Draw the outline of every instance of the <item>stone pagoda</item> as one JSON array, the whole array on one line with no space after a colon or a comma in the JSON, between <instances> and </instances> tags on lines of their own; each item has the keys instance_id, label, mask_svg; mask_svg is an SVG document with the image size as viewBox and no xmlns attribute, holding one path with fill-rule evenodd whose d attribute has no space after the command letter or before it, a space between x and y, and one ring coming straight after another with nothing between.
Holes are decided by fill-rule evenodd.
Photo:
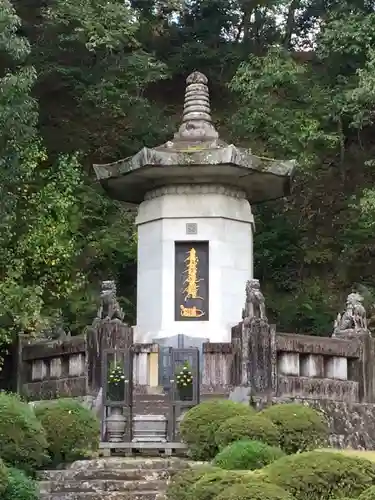
<instances>
[{"instance_id":1,"label":"stone pagoda","mask_svg":"<svg viewBox=\"0 0 375 500\"><path fill-rule=\"evenodd\" d=\"M155 148L145 147L134 156L111 164L93 165L97 178L108 195L129 205L138 206L137 224L138 236L137 305L137 324L135 328L135 341L167 343L167 339L179 334L212 342L230 342L231 328L241 317L246 282L253 277L253 239L254 221L251 209L251 204L279 198L289 194L293 162L259 158L249 151L221 141L212 121L206 75L196 72L188 76L182 123L172 140Z\"/></svg>"}]
</instances>

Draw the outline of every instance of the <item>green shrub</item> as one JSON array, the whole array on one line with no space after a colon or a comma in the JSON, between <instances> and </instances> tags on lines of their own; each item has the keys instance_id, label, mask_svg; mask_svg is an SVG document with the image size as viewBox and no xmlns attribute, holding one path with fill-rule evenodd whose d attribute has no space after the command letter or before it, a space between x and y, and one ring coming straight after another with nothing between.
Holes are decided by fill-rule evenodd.
<instances>
[{"instance_id":1,"label":"green shrub","mask_svg":"<svg viewBox=\"0 0 375 500\"><path fill-rule=\"evenodd\" d=\"M4 463L0 457L0 491L1 499L3 493L6 489L8 482L8 474L7 469Z\"/></svg>"},{"instance_id":2,"label":"green shrub","mask_svg":"<svg viewBox=\"0 0 375 500\"><path fill-rule=\"evenodd\" d=\"M223 491L232 485L244 482L251 481L252 479L250 475L246 476L246 474L232 471L219 470L213 472L207 473L192 485L189 492L189 498L193 500L212 500Z\"/></svg>"},{"instance_id":3,"label":"green shrub","mask_svg":"<svg viewBox=\"0 0 375 500\"><path fill-rule=\"evenodd\" d=\"M215 500L293 500L292 495L276 485L255 481L248 484L237 484L232 486L226 490L222 491L216 498Z\"/></svg>"},{"instance_id":4,"label":"green shrub","mask_svg":"<svg viewBox=\"0 0 375 500\"><path fill-rule=\"evenodd\" d=\"M30 478L22 471L17 469L12 468L8 470L8 485L3 496L2 495L2 500L39 500L39 492L38 487L36 482Z\"/></svg>"},{"instance_id":5,"label":"green shrub","mask_svg":"<svg viewBox=\"0 0 375 500\"><path fill-rule=\"evenodd\" d=\"M194 468L189 468L179 472L172 476L167 488L166 495L167 500L189 500L190 496L190 489L193 484L203 477L207 473L215 471L215 468L209 465L205 465L200 467Z\"/></svg>"},{"instance_id":6,"label":"green shrub","mask_svg":"<svg viewBox=\"0 0 375 500\"><path fill-rule=\"evenodd\" d=\"M0 455L4 462L17 468L25 470L29 472L41 466L45 461L47 457L47 443L44 430L40 422L36 417L32 408L27 404L21 401L17 395L0 393Z\"/></svg>"},{"instance_id":7,"label":"green shrub","mask_svg":"<svg viewBox=\"0 0 375 500\"><path fill-rule=\"evenodd\" d=\"M190 409L185 415L180 426L180 432L183 440L189 447L189 452L191 457L197 460L210 460L216 455L218 448L215 439L215 435L221 424L229 418L242 415L250 415L254 414L254 410L248 406L228 400L209 400L198 405Z\"/></svg>"},{"instance_id":8,"label":"green shrub","mask_svg":"<svg viewBox=\"0 0 375 500\"><path fill-rule=\"evenodd\" d=\"M289 404L278 404L267 408L258 414L269 419L279 428L280 436L280 447L287 453L291 454L300 451L308 451L326 445L329 432L327 424L322 416L314 409L304 405L295 403Z\"/></svg>"},{"instance_id":9,"label":"green shrub","mask_svg":"<svg viewBox=\"0 0 375 500\"><path fill-rule=\"evenodd\" d=\"M267 465L284 456L284 452L280 448L271 446L259 441L241 440L230 444L219 452L214 459L213 464L227 470L252 470L259 469Z\"/></svg>"},{"instance_id":10,"label":"green shrub","mask_svg":"<svg viewBox=\"0 0 375 500\"><path fill-rule=\"evenodd\" d=\"M314 451L284 457L272 463L263 469L262 473L273 483L288 491L298 500L328 500L334 497L357 496L375 482L375 463L364 459L347 456L339 453Z\"/></svg>"},{"instance_id":11,"label":"green shrub","mask_svg":"<svg viewBox=\"0 0 375 500\"><path fill-rule=\"evenodd\" d=\"M375 500L375 486L371 486L361 493L358 499L359 500Z\"/></svg>"},{"instance_id":12,"label":"green shrub","mask_svg":"<svg viewBox=\"0 0 375 500\"><path fill-rule=\"evenodd\" d=\"M278 446L280 439L279 431L276 425L266 418L256 415L245 415L230 418L221 424L215 435L215 439L219 449L224 447L233 442L243 439L254 440L261 441L271 446Z\"/></svg>"},{"instance_id":13,"label":"green shrub","mask_svg":"<svg viewBox=\"0 0 375 500\"><path fill-rule=\"evenodd\" d=\"M73 461L80 458L85 458L89 453L98 450L100 434L100 425L98 419L92 411L82 405L77 401L69 399L63 399L39 404L35 411L46 432L48 444L48 450L52 463L56 464Z\"/></svg>"}]
</instances>

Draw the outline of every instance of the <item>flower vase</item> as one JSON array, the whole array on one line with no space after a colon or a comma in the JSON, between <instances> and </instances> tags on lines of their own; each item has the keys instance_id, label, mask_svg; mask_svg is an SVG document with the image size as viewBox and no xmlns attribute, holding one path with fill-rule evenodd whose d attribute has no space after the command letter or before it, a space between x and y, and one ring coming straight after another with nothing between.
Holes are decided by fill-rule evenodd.
<instances>
[{"instance_id":1,"label":"flower vase","mask_svg":"<svg viewBox=\"0 0 375 500\"><path fill-rule=\"evenodd\" d=\"M110 416L106 420L108 439L109 442L122 442L124 435L126 427L126 419L123 414L122 407L111 407L110 412Z\"/></svg>"},{"instance_id":2,"label":"flower vase","mask_svg":"<svg viewBox=\"0 0 375 500\"><path fill-rule=\"evenodd\" d=\"M178 392L179 400L182 401L192 401L193 397L193 389L192 385L190 386L184 387L180 387L178 388Z\"/></svg>"},{"instance_id":3,"label":"flower vase","mask_svg":"<svg viewBox=\"0 0 375 500\"><path fill-rule=\"evenodd\" d=\"M107 394L107 399L110 401L115 402L119 402L124 401L125 391L124 383L119 383L121 384L110 384L108 385Z\"/></svg>"}]
</instances>

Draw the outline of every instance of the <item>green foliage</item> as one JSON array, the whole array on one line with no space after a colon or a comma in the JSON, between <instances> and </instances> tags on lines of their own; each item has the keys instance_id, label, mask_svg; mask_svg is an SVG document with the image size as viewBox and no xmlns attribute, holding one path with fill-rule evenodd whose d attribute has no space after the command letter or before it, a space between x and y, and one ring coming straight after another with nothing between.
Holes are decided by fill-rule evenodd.
<instances>
[{"instance_id":1,"label":"green foliage","mask_svg":"<svg viewBox=\"0 0 375 500\"><path fill-rule=\"evenodd\" d=\"M0 455L4 462L19 469L29 472L43 465L47 457L47 443L44 430L41 424L28 404L21 401L17 395L7 394L0 391Z\"/></svg>"},{"instance_id":2,"label":"green foliage","mask_svg":"<svg viewBox=\"0 0 375 500\"><path fill-rule=\"evenodd\" d=\"M216 498L219 500L293 500L292 495L276 485L255 481L248 484L241 484L232 486L226 490L221 492Z\"/></svg>"},{"instance_id":3,"label":"green foliage","mask_svg":"<svg viewBox=\"0 0 375 500\"><path fill-rule=\"evenodd\" d=\"M256 415L246 415L244 416L238 416L230 418L221 424L215 435L215 439L219 449L224 447L230 443L241 439L258 440L272 446L278 446L280 439L279 431L276 425L272 423L269 419Z\"/></svg>"},{"instance_id":4,"label":"green foliage","mask_svg":"<svg viewBox=\"0 0 375 500\"><path fill-rule=\"evenodd\" d=\"M58 0L42 11L43 19L42 29L44 34L38 45L33 46L33 59L35 66L41 73L40 79L44 84L40 100L44 104L52 90L61 96L69 95L69 99L78 102L78 106L70 106L67 110L68 120L64 121L59 118L60 111L56 108L52 110L52 118L59 126L58 135L48 137L48 146L59 153L64 148L64 152L72 152L76 150L94 150L103 157L124 156L143 147L142 140L149 134L151 138L160 134L157 119L158 112L143 95L145 89L149 84L166 76L166 66L155 58L148 50L142 47L136 37L139 26L133 10L124 2L97 0L81 0L77 2L70 0ZM67 138L65 146L61 146L61 138ZM24 15L31 16L33 11L29 9ZM85 124L85 129L80 128L83 120ZM70 57L73 52L76 56Z\"/></svg>"},{"instance_id":5,"label":"green foliage","mask_svg":"<svg viewBox=\"0 0 375 500\"><path fill-rule=\"evenodd\" d=\"M190 500L190 492L191 486L205 475L210 472L214 471L213 467L209 465L205 465L198 468L189 468L173 475L167 486L166 496L168 500Z\"/></svg>"},{"instance_id":6,"label":"green foliage","mask_svg":"<svg viewBox=\"0 0 375 500\"><path fill-rule=\"evenodd\" d=\"M8 485L9 479L8 474L8 470L5 465L2 459L0 457L0 494L3 495Z\"/></svg>"},{"instance_id":7,"label":"green foliage","mask_svg":"<svg viewBox=\"0 0 375 500\"><path fill-rule=\"evenodd\" d=\"M279 448L275 446L270 446L261 441L251 440L240 440L230 444L221 450L214 459L213 464L227 470L253 470L261 468L284 456L284 452Z\"/></svg>"},{"instance_id":8,"label":"green foliage","mask_svg":"<svg viewBox=\"0 0 375 500\"><path fill-rule=\"evenodd\" d=\"M217 471L206 474L192 485L189 491L189 496L191 499L202 500L213 500L223 491L235 484L244 483L253 479L243 473L242 474L234 471L217 470Z\"/></svg>"},{"instance_id":9,"label":"green foliage","mask_svg":"<svg viewBox=\"0 0 375 500\"><path fill-rule=\"evenodd\" d=\"M288 404L279 404L270 406L258 414L270 420L278 427L280 435L280 447L287 453L293 453L315 449L326 444L329 432L327 424L322 416L315 410L302 404L294 403Z\"/></svg>"},{"instance_id":10,"label":"green foliage","mask_svg":"<svg viewBox=\"0 0 375 500\"><path fill-rule=\"evenodd\" d=\"M2 495L2 500L39 500L40 496L38 487L36 481L35 481L29 477L22 471L11 467L8 471L8 485L3 496Z\"/></svg>"},{"instance_id":11,"label":"green foliage","mask_svg":"<svg viewBox=\"0 0 375 500\"><path fill-rule=\"evenodd\" d=\"M36 102L31 95L31 90L36 78L35 70L25 63L30 53L30 45L27 39L18 35L21 23L10 0L0 0L0 53L5 58L0 73L0 83L2 91L0 97L0 136L1 166L15 167L14 152L22 151L22 147L26 144L35 131L35 127L38 117L37 113ZM10 172L5 175L2 171L2 178L6 180Z\"/></svg>"},{"instance_id":12,"label":"green foliage","mask_svg":"<svg viewBox=\"0 0 375 500\"><path fill-rule=\"evenodd\" d=\"M367 460L346 456L339 453L314 451L316 452L306 452L285 457L278 460L269 465L264 469L264 473L272 483L276 484L288 491L298 500L328 500L336 496L351 496L355 497L375 482L375 464Z\"/></svg>"},{"instance_id":13,"label":"green foliage","mask_svg":"<svg viewBox=\"0 0 375 500\"><path fill-rule=\"evenodd\" d=\"M46 432L48 444L48 452L52 462L55 465L66 462L71 462L77 459L85 457L88 452L92 452L97 450L99 443L99 435L100 431L99 422L93 412L75 400L62 399L49 402L42 403L37 406L35 410L37 416Z\"/></svg>"},{"instance_id":14,"label":"green foliage","mask_svg":"<svg viewBox=\"0 0 375 500\"><path fill-rule=\"evenodd\" d=\"M298 158L299 162L308 163L315 160L316 145L323 144L328 148L335 145L338 140L336 133L325 132L320 119L322 103L318 99L322 98L319 88L314 88L315 78L309 67L300 64L286 51L277 47L270 50L265 57L251 56L248 62L242 63L230 84L230 88L237 93L242 105L235 117L235 123L253 139L262 144L263 138L267 137L267 150L273 155L283 155L287 157ZM306 93L306 82L310 82L310 92Z\"/></svg>"},{"instance_id":15,"label":"green foliage","mask_svg":"<svg viewBox=\"0 0 375 500\"><path fill-rule=\"evenodd\" d=\"M0 0L0 260L1 278L0 343L10 341L15 332L22 331L38 334L41 330L62 327L78 332L93 320L100 279L117 279L121 304L125 309L129 323L134 323L136 241L132 215L97 190L93 183L92 163L111 161L136 153L141 147L161 144L171 137L181 115L185 76L194 69L203 70L209 75L214 119L223 137L260 155L300 160L291 197L256 208L255 275L262 280L270 321L278 324L278 330L323 335L331 332L333 320L353 284L375 290L373 254L374 211L368 203L375 180L374 160L374 118L375 16L370 4L356 1L319 3L294 1L255 3L249 0L172 0L134 0L127 2L96 0L58 0L41 4L35 0ZM60 264L51 267L32 251L37 245L43 255L54 233L56 237L48 256ZM53 215L64 205L61 222L51 229L52 220L44 213L49 204ZM64 188L74 170L81 175L71 185L75 201L68 192L65 207ZM31 192L45 195L33 204L23 198L24 181ZM43 156L30 176L27 164L33 163L37 150ZM55 173L60 182L53 187ZM67 247L67 257L60 251ZM78 162L76 152L82 153Z\"/></svg>"},{"instance_id":16,"label":"green foliage","mask_svg":"<svg viewBox=\"0 0 375 500\"><path fill-rule=\"evenodd\" d=\"M368 488L359 495L358 500L374 500L375 498L375 486L372 486Z\"/></svg>"},{"instance_id":17,"label":"green foliage","mask_svg":"<svg viewBox=\"0 0 375 500\"><path fill-rule=\"evenodd\" d=\"M189 447L189 452L192 457L197 460L207 460L211 459L216 455L218 448L215 440L217 431L223 422L232 417L243 415L253 415L255 411L251 408L242 404L233 402L229 400L208 400L190 409L185 415L180 426L180 431L183 441L187 443Z\"/></svg>"}]
</instances>

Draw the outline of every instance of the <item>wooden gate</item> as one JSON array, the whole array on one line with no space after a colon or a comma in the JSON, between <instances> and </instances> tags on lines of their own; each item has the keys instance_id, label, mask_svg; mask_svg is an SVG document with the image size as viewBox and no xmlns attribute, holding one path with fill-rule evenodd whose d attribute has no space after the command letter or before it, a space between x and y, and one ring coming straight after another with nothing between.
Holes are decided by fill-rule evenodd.
<instances>
[{"instance_id":1,"label":"wooden gate","mask_svg":"<svg viewBox=\"0 0 375 500\"><path fill-rule=\"evenodd\" d=\"M133 394L133 359L134 355L133 347L126 349L106 349L103 353L102 376L101 446L102 451L124 450L127 454L137 450L145 450L150 449L161 450L168 454L172 454L174 450L185 448L179 437L179 423L185 411L199 403L200 372L199 367L199 348L169 348L168 352L170 369L169 373L171 377L168 381L169 390L166 391L168 403L165 415L154 415L156 424L158 428L154 440L148 432L148 437L143 440L139 432L135 432L134 424L136 415L134 411ZM165 425L165 432L160 432L160 426Z\"/></svg>"},{"instance_id":2,"label":"wooden gate","mask_svg":"<svg viewBox=\"0 0 375 500\"><path fill-rule=\"evenodd\" d=\"M203 338L192 337L182 334L178 334L173 336L167 337L160 339L154 339L153 342L159 345L159 384L167 391L170 387L170 383L173 373L171 362L171 349L186 349L197 348L199 351L199 358L200 362L199 371L201 375L203 359L203 344L210 339L201 337Z\"/></svg>"}]
</instances>

